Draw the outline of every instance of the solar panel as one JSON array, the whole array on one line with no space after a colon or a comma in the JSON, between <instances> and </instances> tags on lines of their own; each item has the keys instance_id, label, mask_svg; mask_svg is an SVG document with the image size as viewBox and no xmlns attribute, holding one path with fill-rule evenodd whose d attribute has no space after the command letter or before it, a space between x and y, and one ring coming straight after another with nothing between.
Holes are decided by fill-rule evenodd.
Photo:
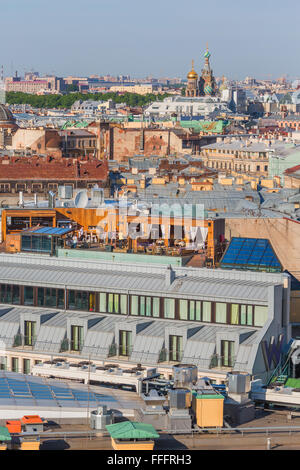
<instances>
[{"instance_id":1,"label":"solar panel","mask_svg":"<svg viewBox=\"0 0 300 470\"><path fill-rule=\"evenodd\" d=\"M32 406L55 407L59 406L71 408L80 408L95 407L100 403L111 401L116 401L110 396L95 393L90 390L85 390L78 387L73 389L66 383L59 384L53 380L38 380L34 377L13 373L5 372L6 375L0 373L0 405L21 406Z\"/></svg>"},{"instance_id":2,"label":"solar panel","mask_svg":"<svg viewBox=\"0 0 300 470\"><path fill-rule=\"evenodd\" d=\"M78 408L78 403L76 401L72 400L65 400L63 401L58 401L58 404L63 407L67 407Z\"/></svg>"},{"instance_id":3,"label":"solar panel","mask_svg":"<svg viewBox=\"0 0 300 470\"><path fill-rule=\"evenodd\" d=\"M53 399L53 397L51 393L44 392L40 392L38 393L34 393L33 396L38 399Z\"/></svg>"}]
</instances>

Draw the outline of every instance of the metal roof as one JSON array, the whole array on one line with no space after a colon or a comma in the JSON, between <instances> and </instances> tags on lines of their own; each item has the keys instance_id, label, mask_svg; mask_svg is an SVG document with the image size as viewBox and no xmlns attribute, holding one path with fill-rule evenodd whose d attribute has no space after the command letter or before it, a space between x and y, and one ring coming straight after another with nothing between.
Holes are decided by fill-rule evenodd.
<instances>
[{"instance_id":1,"label":"metal roof","mask_svg":"<svg viewBox=\"0 0 300 470\"><path fill-rule=\"evenodd\" d=\"M232 298L244 300L253 300L268 301L268 293L265 285L258 282L254 283L222 279L222 280L207 278L199 279L196 273L192 272L176 279L170 286L165 286L165 273L155 274L128 271L123 272L119 270L117 265L113 266L114 270L102 270L99 262L99 269L91 272L87 269L71 269L58 266L54 269L46 265L42 266L26 265L13 265L1 264L0 282L28 285L57 287L63 289L65 285L72 289L119 292L130 290L132 292L142 292L154 295L167 294L184 297L188 295L193 295L198 298L209 298L213 297L224 298Z\"/></svg>"},{"instance_id":2,"label":"metal roof","mask_svg":"<svg viewBox=\"0 0 300 470\"><path fill-rule=\"evenodd\" d=\"M128 421L118 423L105 426L112 438L117 439L139 439L158 438L159 436L155 429L151 424L143 423Z\"/></svg>"},{"instance_id":3,"label":"metal roof","mask_svg":"<svg viewBox=\"0 0 300 470\"><path fill-rule=\"evenodd\" d=\"M0 426L0 442L3 441L11 441L11 437L10 432L9 432L7 427Z\"/></svg>"},{"instance_id":4,"label":"metal roof","mask_svg":"<svg viewBox=\"0 0 300 470\"><path fill-rule=\"evenodd\" d=\"M14 255L0 254L0 282L13 284L74 289L78 290L129 293L133 293L185 298L190 295L195 298L211 300L220 299L234 299L238 301L253 301L268 302L268 286L282 284L287 274L255 272L221 269L213 270L205 268L177 267L171 267L175 278L172 283L168 282L169 276L169 267L138 263L132 264L124 262L112 262L101 260L79 260L30 255Z\"/></svg>"},{"instance_id":5,"label":"metal roof","mask_svg":"<svg viewBox=\"0 0 300 470\"><path fill-rule=\"evenodd\" d=\"M104 316L94 325L88 329L83 345L82 354L87 356L101 358L106 358L110 347L113 342L115 331L115 323L124 320L119 317L108 316Z\"/></svg>"},{"instance_id":6,"label":"metal roof","mask_svg":"<svg viewBox=\"0 0 300 470\"><path fill-rule=\"evenodd\" d=\"M189 323L184 323L180 321L173 321L171 322L152 319L153 321L137 335L133 346L133 350L131 354L131 360L147 364L158 363L160 352L164 346L165 340L165 329L171 327L180 329L179 334L186 329L190 327L195 327L195 324ZM147 320L145 316L144 321Z\"/></svg>"}]
</instances>

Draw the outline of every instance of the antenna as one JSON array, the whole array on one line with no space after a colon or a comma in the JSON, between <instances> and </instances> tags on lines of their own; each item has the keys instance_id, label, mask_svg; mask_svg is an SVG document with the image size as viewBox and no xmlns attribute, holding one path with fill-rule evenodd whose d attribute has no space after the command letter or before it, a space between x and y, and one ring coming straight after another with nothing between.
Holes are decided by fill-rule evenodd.
<instances>
[{"instance_id":1,"label":"antenna","mask_svg":"<svg viewBox=\"0 0 300 470\"><path fill-rule=\"evenodd\" d=\"M5 91L4 74L4 69L2 64L1 68L1 72L0 89L0 104L5 104L6 101L5 96Z\"/></svg>"}]
</instances>

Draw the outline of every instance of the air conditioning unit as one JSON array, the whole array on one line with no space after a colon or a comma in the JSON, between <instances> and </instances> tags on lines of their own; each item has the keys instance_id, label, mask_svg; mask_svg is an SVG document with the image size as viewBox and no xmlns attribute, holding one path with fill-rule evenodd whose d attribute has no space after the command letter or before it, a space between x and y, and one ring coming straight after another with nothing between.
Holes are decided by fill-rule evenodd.
<instances>
[{"instance_id":1,"label":"air conditioning unit","mask_svg":"<svg viewBox=\"0 0 300 470\"><path fill-rule=\"evenodd\" d=\"M62 199L72 199L73 197L73 186L71 185L63 185L58 187L58 197Z\"/></svg>"}]
</instances>

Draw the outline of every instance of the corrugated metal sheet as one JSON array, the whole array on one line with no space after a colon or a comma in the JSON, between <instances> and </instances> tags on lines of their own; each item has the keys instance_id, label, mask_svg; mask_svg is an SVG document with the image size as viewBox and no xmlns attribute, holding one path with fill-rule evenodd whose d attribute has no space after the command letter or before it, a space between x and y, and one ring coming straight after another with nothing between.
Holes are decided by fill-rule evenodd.
<instances>
[{"instance_id":1,"label":"corrugated metal sheet","mask_svg":"<svg viewBox=\"0 0 300 470\"><path fill-rule=\"evenodd\" d=\"M219 330L218 327L210 326L203 326L191 337L187 341L183 354L182 362L192 363L200 366L208 369L210 363L211 357L215 352L216 344L216 332Z\"/></svg>"},{"instance_id":2,"label":"corrugated metal sheet","mask_svg":"<svg viewBox=\"0 0 300 470\"><path fill-rule=\"evenodd\" d=\"M155 336L137 335L131 356L131 360L140 363L144 364L151 363L157 363L159 358L160 351L164 346L164 336Z\"/></svg>"},{"instance_id":3,"label":"corrugated metal sheet","mask_svg":"<svg viewBox=\"0 0 300 470\"><path fill-rule=\"evenodd\" d=\"M51 352L55 352L59 353L61 348L61 344L66 334L66 328L61 327L47 326L41 326L34 346L34 350L40 351Z\"/></svg>"},{"instance_id":4,"label":"corrugated metal sheet","mask_svg":"<svg viewBox=\"0 0 300 470\"><path fill-rule=\"evenodd\" d=\"M251 351L251 345L243 345L243 344L239 346L238 351L236 356L236 360L234 366L234 371L243 371L247 370L247 366L249 359Z\"/></svg>"},{"instance_id":5,"label":"corrugated metal sheet","mask_svg":"<svg viewBox=\"0 0 300 470\"><path fill-rule=\"evenodd\" d=\"M98 289L102 288L113 289L122 289L141 290L158 292L162 286L163 276L152 276L148 274L139 275L138 273L113 271L109 272L106 270L101 271L99 270L92 272L88 270L70 269L57 266L57 268L36 266L29 265L9 266L1 264L1 271L0 280L7 282L22 283L28 285L51 286L61 288L66 285L76 288L89 289Z\"/></svg>"},{"instance_id":6,"label":"corrugated metal sheet","mask_svg":"<svg viewBox=\"0 0 300 470\"><path fill-rule=\"evenodd\" d=\"M197 341L188 341L183 355L182 362L195 364L203 368L209 368L211 360L211 356L215 353L215 347L216 347L215 343L211 343L205 342L202 343Z\"/></svg>"},{"instance_id":7,"label":"corrugated metal sheet","mask_svg":"<svg viewBox=\"0 0 300 470\"><path fill-rule=\"evenodd\" d=\"M114 331L109 332L105 331L88 331L87 335L86 335L82 352L83 355L89 355L95 357L106 358L108 355L109 349L114 339Z\"/></svg>"},{"instance_id":8,"label":"corrugated metal sheet","mask_svg":"<svg viewBox=\"0 0 300 470\"><path fill-rule=\"evenodd\" d=\"M1 322L0 336L0 340L2 344L2 346L8 347L12 347L13 345L15 336L19 333L19 326L20 328L19 322Z\"/></svg>"},{"instance_id":9,"label":"corrugated metal sheet","mask_svg":"<svg viewBox=\"0 0 300 470\"><path fill-rule=\"evenodd\" d=\"M107 317L103 316L100 321L88 329L87 335L86 335L82 352L83 355L90 355L93 357L97 357L104 358L108 356L109 349L111 345L114 341L115 327L115 323L124 320L119 317Z\"/></svg>"},{"instance_id":10,"label":"corrugated metal sheet","mask_svg":"<svg viewBox=\"0 0 300 470\"><path fill-rule=\"evenodd\" d=\"M184 279L174 281L172 291L185 294L185 293L194 295L205 299L214 298L222 300L227 299L235 299L252 301L267 302L268 300L268 290L266 286L257 284L254 286L246 282L234 282L231 280L217 280L207 279L207 280L191 278L187 279L183 278Z\"/></svg>"}]
</instances>

